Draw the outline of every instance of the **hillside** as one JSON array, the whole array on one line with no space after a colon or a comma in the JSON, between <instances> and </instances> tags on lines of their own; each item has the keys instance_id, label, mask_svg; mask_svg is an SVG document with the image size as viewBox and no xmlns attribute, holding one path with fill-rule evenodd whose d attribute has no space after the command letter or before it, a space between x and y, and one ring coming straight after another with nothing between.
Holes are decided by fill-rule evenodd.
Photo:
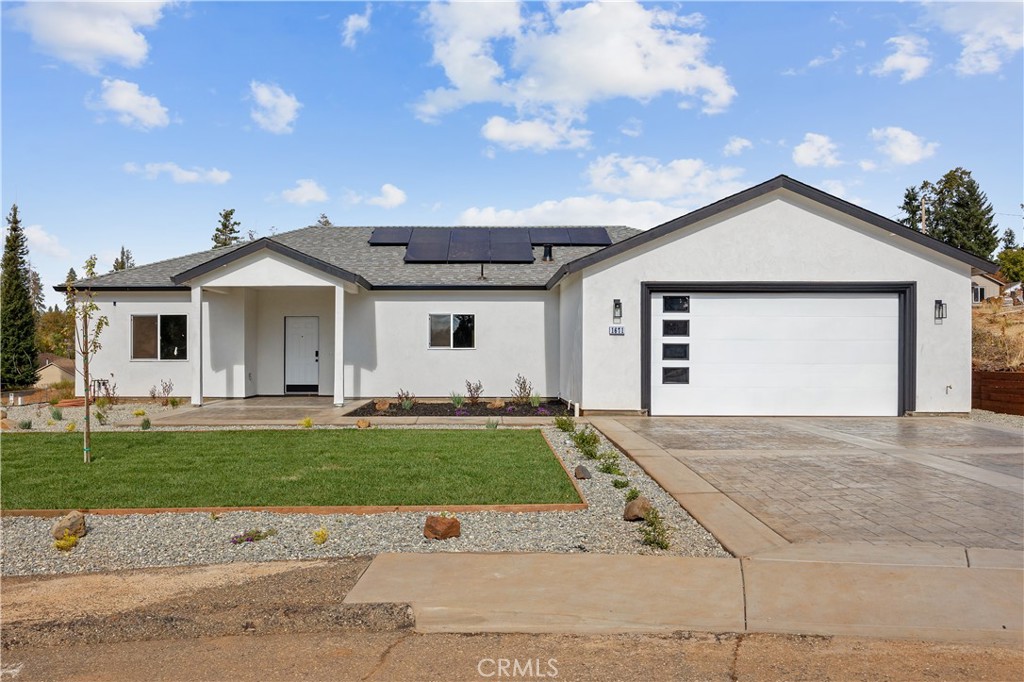
<instances>
[{"instance_id":1,"label":"hillside","mask_svg":"<svg viewBox=\"0 0 1024 682\"><path fill-rule=\"evenodd\" d=\"M973 318L972 325L973 366L975 370L998 371L1024 371L1024 307L1005 308L1000 304L986 303L972 311Z\"/></svg>"}]
</instances>

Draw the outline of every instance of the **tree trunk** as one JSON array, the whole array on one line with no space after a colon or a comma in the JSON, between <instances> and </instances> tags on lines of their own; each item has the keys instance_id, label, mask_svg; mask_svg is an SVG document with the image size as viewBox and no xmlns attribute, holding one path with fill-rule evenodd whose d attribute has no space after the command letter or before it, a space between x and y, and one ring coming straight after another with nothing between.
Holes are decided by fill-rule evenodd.
<instances>
[{"instance_id":1,"label":"tree trunk","mask_svg":"<svg viewBox=\"0 0 1024 682\"><path fill-rule=\"evenodd\" d=\"M81 348L82 348L84 387L85 406L85 411L83 435L84 439L83 444L83 455L84 463L91 463L91 442L90 419L90 386L89 363L88 324L89 316L87 311L83 311Z\"/></svg>"}]
</instances>

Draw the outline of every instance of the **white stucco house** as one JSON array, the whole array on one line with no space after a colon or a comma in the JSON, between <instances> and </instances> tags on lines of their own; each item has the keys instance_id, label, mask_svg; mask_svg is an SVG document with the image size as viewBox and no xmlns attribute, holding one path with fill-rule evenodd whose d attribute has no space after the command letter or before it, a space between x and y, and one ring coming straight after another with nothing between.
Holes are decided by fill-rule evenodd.
<instances>
[{"instance_id":1,"label":"white stucco house","mask_svg":"<svg viewBox=\"0 0 1024 682\"><path fill-rule=\"evenodd\" d=\"M517 373L526 376L541 395L561 398L586 413L619 411L665 415L900 415L910 412L969 412L971 397L971 300L965 295L974 273L995 271L991 263L787 177L781 176L646 231L627 228L388 228L315 226L104 275L75 285L91 291L109 325L90 370L99 378L113 374L121 394L143 396L165 379L197 406L206 398L299 394L333 396L336 405L353 398L392 396L401 388L426 398L463 390L465 380L483 381L485 395L508 395Z\"/></svg>"}]
</instances>

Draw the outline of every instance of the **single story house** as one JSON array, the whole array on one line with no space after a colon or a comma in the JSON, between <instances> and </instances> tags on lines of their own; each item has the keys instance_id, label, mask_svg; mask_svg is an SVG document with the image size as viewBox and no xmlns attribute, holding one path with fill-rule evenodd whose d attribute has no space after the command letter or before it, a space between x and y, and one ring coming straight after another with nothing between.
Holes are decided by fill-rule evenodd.
<instances>
[{"instance_id":1,"label":"single story house","mask_svg":"<svg viewBox=\"0 0 1024 682\"><path fill-rule=\"evenodd\" d=\"M75 380L75 363L73 359L56 355L52 353L40 353L37 358L37 380L33 387L40 388L45 388L61 382Z\"/></svg>"},{"instance_id":2,"label":"single story house","mask_svg":"<svg viewBox=\"0 0 1024 682\"><path fill-rule=\"evenodd\" d=\"M993 274L983 272L979 272L972 275L971 280L972 304L979 305L987 299L1000 296L1005 283Z\"/></svg>"},{"instance_id":3,"label":"single story house","mask_svg":"<svg viewBox=\"0 0 1024 682\"><path fill-rule=\"evenodd\" d=\"M658 415L902 415L909 412L965 413L971 404L971 303L964 294L973 274L996 271L994 264L785 176L781 176L643 232L626 227L471 228L315 226L104 275L75 285L90 290L109 324L90 370L97 376L113 375L123 395L145 395L164 380L199 406L206 397L306 394L332 396L339 405L348 399L393 396L400 388L426 398L464 391L465 380L482 381L485 395L508 395L518 373L530 380L539 395L561 398L586 414L617 411Z\"/></svg>"}]
</instances>

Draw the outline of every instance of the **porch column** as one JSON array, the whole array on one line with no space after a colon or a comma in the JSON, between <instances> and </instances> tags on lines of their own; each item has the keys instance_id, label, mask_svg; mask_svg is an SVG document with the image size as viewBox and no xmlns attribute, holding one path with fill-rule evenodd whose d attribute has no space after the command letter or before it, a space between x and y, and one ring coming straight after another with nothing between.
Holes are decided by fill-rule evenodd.
<instances>
[{"instance_id":1,"label":"porch column","mask_svg":"<svg viewBox=\"0 0 1024 682\"><path fill-rule=\"evenodd\" d=\"M188 329L188 344L192 374L192 393L191 404L197 407L202 406L203 386L202 368L203 364L203 356L202 301L202 287L197 286L191 288L191 311Z\"/></svg>"},{"instance_id":2,"label":"porch column","mask_svg":"<svg viewBox=\"0 0 1024 682\"><path fill-rule=\"evenodd\" d=\"M340 406L344 404L344 305L345 292L343 286L335 285L334 325L334 406Z\"/></svg>"}]
</instances>

